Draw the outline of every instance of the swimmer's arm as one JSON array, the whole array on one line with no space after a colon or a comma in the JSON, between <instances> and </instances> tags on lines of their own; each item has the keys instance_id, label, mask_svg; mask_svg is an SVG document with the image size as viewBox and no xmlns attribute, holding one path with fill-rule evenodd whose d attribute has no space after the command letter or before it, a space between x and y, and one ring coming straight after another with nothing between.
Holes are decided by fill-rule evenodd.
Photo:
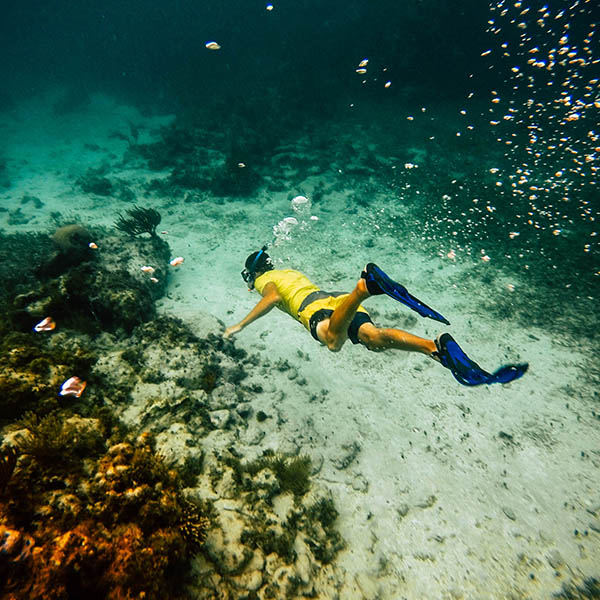
<instances>
[{"instance_id":1,"label":"swimmer's arm","mask_svg":"<svg viewBox=\"0 0 600 600\"><path fill-rule=\"evenodd\" d=\"M238 323L227 328L224 333L225 338L233 336L251 323L270 312L275 305L281 300L281 297L274 282L268 282L265 286L262 292L263 296L253 309Z\"/></svg>"}]
</instances>

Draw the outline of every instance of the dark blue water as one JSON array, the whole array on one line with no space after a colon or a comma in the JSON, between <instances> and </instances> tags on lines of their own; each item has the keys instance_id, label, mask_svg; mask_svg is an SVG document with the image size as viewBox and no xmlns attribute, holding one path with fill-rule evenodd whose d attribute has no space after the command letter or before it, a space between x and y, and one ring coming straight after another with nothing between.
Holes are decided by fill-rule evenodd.
<instances>
[{"instance_id":1,"label":"dark blue water","mask_svg":"<svg viewBox=\"0 0 600 600\"><path fill-rule=\"evenodd\" d=\"M86 106L91 94L100 91L134 104L148 113L176 113L178 129L171 132L160 167L178 169L176 180L183 188L197 185L195 174L181 173L181 163L189 163L189 149L201 143L188 132L196 123L213 130L214 136L202 144L228 150L231 164L249 162L243 181L213 190L222 196L250 194L263 185L266 168L278 145L291 144L301 135L315 138L313 166L346 152L332 134L323 139L326 126L354 133L359 144L373 144L373 156L394 156L411 163L410 147L426 147L428 159L407 190L405 177L380 170L379 181L390 189L390 205L399 202L413 205L414 221L398 225L398 236L420 229L430 241L450 240L469 255L478 254L482 244L495 251L496 266L528 276L531 284L553 288L557 280L575 295L564 299L570 307L580 298L596 297L600 272L598 222L598 172L600 157L597 10L592 1L519 2L441 1L299 1L265 2L239 0L230 2L7 2L0 25L1 77L0 104L5 110L58 85L64 91L53 109L60 115ZM218 42L218 51L205 48L209 41Z\"/></svg>"}]
</instances>

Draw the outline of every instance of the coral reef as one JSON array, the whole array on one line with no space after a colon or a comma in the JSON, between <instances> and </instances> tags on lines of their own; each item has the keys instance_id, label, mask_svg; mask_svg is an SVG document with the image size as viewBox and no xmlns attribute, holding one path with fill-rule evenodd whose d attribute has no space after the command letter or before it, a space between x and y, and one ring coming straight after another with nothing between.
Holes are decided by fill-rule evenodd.
<instances>
[{"instance_id":1,"label":"coral reef","mask_svg":"<svg viewBox=\"0 0 600 600\"><path fill-rule=\"evenodd\" d=\"M237 598L242 590L248 595L242 597L279 598L328 597L334 593L337 579L332 563L344 544L335 527L336 511L330 497L316 497L310 494L295 495L293 491L283 489L277 473L279 463L286 463L288 467L299 458L280 455L268 455L240 466L239 459L229 452L216 453L206 460L211 489L221 500L215 501L214 508L218 516L206 539L204 551L195 558L194 569L198 576L193 588L198 598L210 598L217 593L226 598ZM201 577L211 572L212 578Z\"/></svg>"},{"instance_id":2,"label":"coral reef","mask_svg":"<svg viewBox=\"0 0 600 600\"><path fill-rule=\"evenodd\" d=\"M0 299L0 306L7 316L0 325L0 459L0 598L177 598L193 594L196 598L325 597L339 584L333 562L343 543L335 527L336 511L330 498L311 492L311 458L267 451L246 459L236 445L255 421L251 399L259 386L244 384L257 359L216 334L223 326L214 318L203 319L205 329L191 331L180 319L155 317L153 300L165 291L169 248L158 236L134 239L89 229L97 247L92 259L66 267L58 276L44 276L36 266L43 253L60 243L45 236L26 238L43 246L44 252L31 248L32 263L5 265L11 285ZM62 397L57 394L63 381L75 375L89 382L82 397ZM66 253L82 231L76 226L61 230L58 239ZM40 334L31 329L36 320L51 315L57 328ZM157 283L151 282L138 266L154 263ZM0 250L15 244L15 239L0 237ZM26 274L21 281L9 270L10 265Z\"/></svg>"},{"instance_id":3,"label":"coral reef","mask_svg":"<svg viewBox=\"0 0 600 600\"><path fill-rule=\"evenodd\" d=\"M93 378L103 378L120 371L119 400L110 388L106 390L107 403L128 425L147 428L156 435L157 447L183 471L186 484L194 488L199 497L213 500L212 525L201 553L194 558L192 592L197 598L280 597L296 598L329 593L336 580L335 558L344 545L336 526L337 512L330 497L321 497L311 489L312 462L308 456L298 456L266 450L260 456L247 460L231 443L247 430L253 413L250 401L253 392L240 374L250 369L255 359L236 349L230 341L215 336L197 337L179 320L162 317L138 326L127 341L113 344L93 367ZM215 373L214 384L207 389L203 375L211 369ZM230 450L207 450L228 445ZM122 359L124 353L127 361L124 367Z\"/></svg>"},{"instance_id":4,"label":"coral reef","mask_svg":"<svg viewBox=\"0 0 600 600\"><path fill-rule=\"evenodd\" d=\"M126 211L129 218L124 217L120 212L115 223L116 228L130 235L135 236L147 233L152 237L156 237L156 228L161 221L161 216L159 212L153 209L143 208L136 206Z\"/></svg>"},{"instance_id":5,"label":"coral reef","mask_svg":"<svg viewBox=\"0 0 600 600\"><path fill-rule=\"evenodd\" d=\"M91 233L86 228L79 224L70 224L59 227L50 238L63 254L67 254L73 252L80 252L84 249L89 250L88 246L92 239Z\"/></svg>"},{"instance_id":6,"label":"coral reef","mask_svg":"<svg viewBox=\"0 0 600 600\"><path fill-rule=\"evenodd\" d=\"M184 571L189 556L201 548L209 526L207 508L193 503L183 495L178 476L155 452L152 438L146 434L136 438L113 431L104 431L99 420L66 415L64 411L40 420L29 415L20 425L25 431L18 441L21 453L18 471L8 485L0 506L0 517L9 549L0 552L0 570L6 577L5 592L12 598L63 598L84 596L115 598L142 597L150 598L181 597L176 579L167 575ZM36 549L32 552L24 553L24 539ZM27 569L12 569L15 565L26 563Z\"/></svg>"}]
</instances>

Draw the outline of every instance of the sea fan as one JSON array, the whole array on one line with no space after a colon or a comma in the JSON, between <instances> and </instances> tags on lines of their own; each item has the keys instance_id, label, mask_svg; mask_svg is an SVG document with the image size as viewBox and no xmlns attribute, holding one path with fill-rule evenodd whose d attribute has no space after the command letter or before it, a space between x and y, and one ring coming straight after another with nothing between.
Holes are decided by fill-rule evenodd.
<instances>
[{"instance_id":1,"label":"sea fan","mask_svg":"<svg viewBox=\"0 0 600 600\"><path fill-rule=\"evenodd\" d=\"M115 222L115 227L120 230L130 235L135 236L145 233L147 233L156 238L156 228L161 221L161 216L159 212L153 209L142 208L135 205L132 209L126 211L129 218L124 217L121 213L118 213L118 218Z\"/></svg>"}]
</instances>

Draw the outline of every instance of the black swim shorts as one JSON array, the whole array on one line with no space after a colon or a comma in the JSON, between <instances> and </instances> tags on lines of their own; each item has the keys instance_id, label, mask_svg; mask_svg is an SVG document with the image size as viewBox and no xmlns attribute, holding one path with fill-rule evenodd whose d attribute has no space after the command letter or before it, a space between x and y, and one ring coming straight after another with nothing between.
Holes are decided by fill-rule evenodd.
<instances>
[{"instance_id":1,"label":"black swim shorts","mask_svg":"<svg viewBox=\"0 0 600 600\"><path fill-rule=\"evenodd\" d=\"M354 345L360 343L358 336L358 330L363 323L373 323L371 318L367 313L358 311L355 315L347 330L348 337ZM325 319L330 318L334 311L330 309L319 309L311 317L309 322L310 332L314 339L320 342L316 330L318 324Z\"/></svg>"}]
</instances>

